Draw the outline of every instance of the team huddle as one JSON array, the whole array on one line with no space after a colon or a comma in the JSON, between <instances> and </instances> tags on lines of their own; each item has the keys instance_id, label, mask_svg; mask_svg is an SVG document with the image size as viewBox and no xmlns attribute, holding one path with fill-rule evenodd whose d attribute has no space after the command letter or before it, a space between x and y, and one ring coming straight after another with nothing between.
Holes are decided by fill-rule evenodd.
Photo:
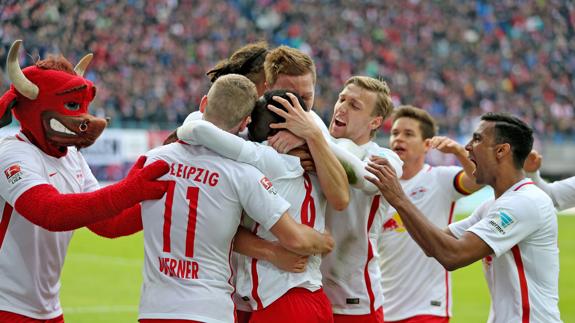
<instances>
[{"instance_id":1,"label":"team huddle","mask_svg":"<svg viewBox=\"0 0 575 323\"><path fill-rule=\"evenodd\" d=\"M482 259L491 295L489 322L561 322L557 304L559 265L555 208L550 187L536 176L537 186L523 171L535 172L540 166L540 156L531 151L534 138L530 127L516 117L502 113L485 113L466 147L446 137L436 136L435 120L425 111L407 104L394 108L389 87L384 81L364 76L351 76L343 85L333 109L333 115L328 128L314 111L316 72L313 59L301 51L285 46L269 49L266 43L247 44L207 73L213 83L197 110L160 146L140 157L124 180L101 189L78 149L95 142L107 123L88 114L88 106L95 94L95 86L82 76L90 59L83 60L74 68L66 59L51 57L21 71L17 58L20 41L16 41L8 54L7 69L12 86L0 100L0 127L10 123L12 114L21 122L21 133L0 139L0 215L0 322L65 322L59 300L60 274L73 229L84 227L107 239L144 231L144 267L138 320L143 323L173 322L450 322L452 304L450 271ZM452 224L455 201L488 185L494 189L495 199L484 203L467 218ZM424 162L431 148L456 157L461 166L430 166ZM389 116L393 119L388 149L372 141Z\"/></svg>"}]
</instances>

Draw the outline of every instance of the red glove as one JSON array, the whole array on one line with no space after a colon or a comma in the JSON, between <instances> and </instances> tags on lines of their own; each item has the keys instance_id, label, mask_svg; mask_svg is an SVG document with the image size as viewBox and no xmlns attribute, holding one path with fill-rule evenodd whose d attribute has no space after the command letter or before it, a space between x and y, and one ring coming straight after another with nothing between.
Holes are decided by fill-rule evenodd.
<instances>
[{"instance_id":1,"label":"red glove","mask_svg":"<svg viewBox=\"0 0 575 323\"><path fill-rule=\"evenodd\" d=\"M125 209L129 208L145 200L162 198L168 187L168 183L155 180L169 171L169 165L164 161L157 161L143 168L146 158L142 155L134 165L125 179L117 183L93 192L70 194L61 194L53 186L46 184L35 186L26 191L16 200L15 207L16 211L33 223L49 231L66 231L75 229L104 220L117 215Z\"/></svg>"},{"instance_id":2,"label":"red glove","mask_svg":"<svg viewBox=\"0 0 575 323\"><path fill-rule=\"evenodd\" d=\"M130 235L138 232L142 230L143 226L141 214L141 205L137 203L136 205L123 211L118 215L113 217L87 226L89 230L100 236L108 238L116 238Z\"/></svg>"}]
</instances>

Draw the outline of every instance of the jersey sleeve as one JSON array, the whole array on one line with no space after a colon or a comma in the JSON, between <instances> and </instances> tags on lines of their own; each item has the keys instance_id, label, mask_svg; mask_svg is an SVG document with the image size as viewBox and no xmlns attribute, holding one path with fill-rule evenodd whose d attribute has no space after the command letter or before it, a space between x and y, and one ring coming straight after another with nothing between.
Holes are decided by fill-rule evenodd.
<instances>
[{"instance_id":1,"label":"jersey sleeve","mask_svg":"<svg viewBox=\"0 0 575 323\"><path fill-rule=\"evenodd\" d=\"M439 183L441 188L447 193L450 200L454 201L460 198L470 194L461 186L461 178L463 174L463 168L456 166L439 166L434 168L436 168L438 173L436 179Z\"/></svg>"},{"instance_id":2,"label":"jersey sleeve","mask_svg":"<svg viewBox=\"0 0 575 323\"><path fill-rule=\"evenodd\" d=\"M45 184L50 184L45 173L43 161L35 150L23 144L15 143L9 143L0 148L0 170L3 172L0 175L0 194L10 205L14 206L16 201L22 193L35 186Z\"/></svg>"},{"instance_id":3,"label":"jersey sleeve","mask_svg":"<svg viewBox=\"0 0 575 323\"><path fill-rule=\"evenodd\" d=\"M272 148L261 144L248 141L219 128L207 121L201 120L193 120L178 129L178 138L189 144L196 145L201 145L227 158L252 165L267 175L270 179L274 180L281 177L300 176L303 172L298 158L294 157L291 159L281 155Z\"/></svg>"},{"instance_id":4,"label":"jersey sleeve","mask_svg":"<svg viewBox=\"0 0 575 323\"><path fill-rule=\"evenodd\" d=\"M547 183L546 181L542 179L538 171L535 173L530 173L528 174L538 187L542 189L546 194L550 196L556 208L560 211L570 208L575 207L575 176L562 180L551 183Z\"/></svg>"},{"instance_id":5,"label":"jersey sleeve","mask_svg":"<svg viewBox=\"0 0 575 323\"><path fill-rule=\"evenodd\" d=\"M401 178L403 171L402 166L403 168L403 162L396 153L391 150L386 148L379 147L376 149L368 149L367 154L363 162L368 162L371 156L378 156L387 159L395 171L398 178Z\"/></svg>"},{"instance_id":6,"label":"jersey sleeve","mask_svg":"<svg viewBox=\"0 0 575 323\"><path fill-rule=\"evenodd\" d=\"M289 208L290 204L279 195L269 179L256 169L251 167L246 167L245 176L238 183L238 193L241 204L245 211L252 219L260 224L267 230L271 228Z\"/></svg>"},{"instance_id":7,"label":"jersey sleeve","mask_svg":"<svg viewBox=\"0 0 575 323\"><path fill-rule=\"evenodd\" d=\"M456 238L460 238L467 230L481 220L481 215L483 211L487 206L487 203L485 203L480 206L474 210L472 214L466 218L456 222L450 224L448 227L451 232Z\"/></svg>"},{"instance_id":8,"label":"jersey sleeve","mask_svg":"<svg viewBox=\"0 0 575 323\"><path fill-rule=\"evenodd\" d=\"M482 219L467 230L474 233L490 246L494 252L498 257L509 250L536 230L540 225L540 218L538 215L538 208L531 205L532 202L527 198L519 196L514 196L513 203L509 203L496 207L492 207L486 215Z\"/></svg>"},{"instance_id":9,"label":"jersey sleeve","mask_svg":"<svg viewBox=\"0 0 575 323\"><path fill-rule=\"evenodd\" d=\"M322 132L322 133L326 140L327 141L329 142L333 140L329 132L329 130L321 118L315 111L311 110L310 112L315 122L318 126Z\"/></svg>"},{"instance_id":10,"label":"jersey sleeve","mask_svg":"<svg viewBox=\"0 0 575 323\"><path fill-rule=\"evenodd\" d=\"M203 113L199 111L195 111L191 113L186 117L186 118L183 123L184 124L185 124L191 121L196 120L201 120L203 117Z\"/></svg>"}]
</instances>

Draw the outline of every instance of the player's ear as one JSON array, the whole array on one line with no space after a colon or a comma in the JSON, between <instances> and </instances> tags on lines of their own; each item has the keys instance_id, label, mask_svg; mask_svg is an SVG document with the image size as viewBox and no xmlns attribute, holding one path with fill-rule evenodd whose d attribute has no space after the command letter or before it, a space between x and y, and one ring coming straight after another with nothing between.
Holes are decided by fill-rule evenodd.
<instances>
[{"instance_id":1,"label":"player's ear","mask_svg":"<svg viewBox=\"0 0 575 323\"><path fill-rule=\"evenodd\" d=\"M502 158L502 157L511 153L511 147L509 143L505 143L498 145L496 148L496 155L498 159Z\"/></svg>"},{"instance_id":2,"label":"player's ear","mask_svg":"<svg viewBox=\"0 0 575 323\"><path fill-rule=\"evenodd\" d=\"M207 95L204 95L201 100L200 104L200 108L199 109L201 113L205 113L205 111L208 101Z\"/></svg>"},{"instance_id":3,"label":"player's ear","mask_svg":"<svg viewBox=\"0 0 575 323\"><path fill-rule=\"evenodd\" d=\"M374 117L369 123L370 131L376 130L376 129L380 128L383 122L383 117L381 116L376 116L378 117Z\"/></svg>"},{"instance_id":4,"label":"player's ear","mask_svg":"<svg viewBox=\"0 0 575 323\"><path fill-rule=\"evenodd\" d=\"M239 131L240 132L244 131L247 126L251 121L251 116L249 115L245 117L240 124Z\"/></svg>"}]
</instances>

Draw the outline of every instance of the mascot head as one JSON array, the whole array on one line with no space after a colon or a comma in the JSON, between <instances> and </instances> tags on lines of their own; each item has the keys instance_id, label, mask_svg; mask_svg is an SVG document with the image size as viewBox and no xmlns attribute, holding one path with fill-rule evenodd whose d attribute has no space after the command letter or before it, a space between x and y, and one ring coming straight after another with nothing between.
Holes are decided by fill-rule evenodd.
<instances>
[{"instance_id":1,"label":"mascot head","mask_svg":"<svg viewBox=\"0 0 575 323\"><path fill-rule=\"evenodd\" d=\"M64 57L50 57L39 61L34 65L21 70L18 60L18 51L22 41L17 39L12 45L8 54L6 69L12 83L9 90L0 98L0 127L7 125L12 121L12 112L21 124L21 130L29 139L34 144L47 154L58 158L66 155L68 146L76 146L78 149L89 146L97 139L107 125L107 120L88 115L88 105L94 98L96 90L93 84L82 76L93 55L88 53L74 68Z\"/></svg>"}]
</instances>

